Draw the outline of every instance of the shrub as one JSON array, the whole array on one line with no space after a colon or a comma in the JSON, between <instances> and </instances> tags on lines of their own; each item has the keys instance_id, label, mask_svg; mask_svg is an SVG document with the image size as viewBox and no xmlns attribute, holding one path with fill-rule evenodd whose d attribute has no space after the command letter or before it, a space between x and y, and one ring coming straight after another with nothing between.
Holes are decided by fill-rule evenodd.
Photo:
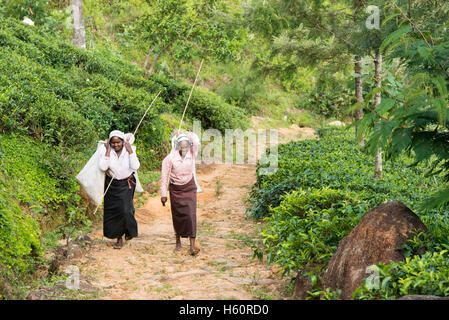
<instances>
[{"instance_id":1,"label":"shrub","mask_svg":"<svg viewBox=\"0 0 449 320\"><path fill-rule=\"evenodd\" d=\"M320 140L308 140L292 142L278 146L278 169L273 175L263 175L259 173L263 165L258 162L257 167L257 180L251 191L251 206L248 210L254 217L259 218L268 215L270 204L273 208L279 205L281 195L293 190L312 188L321 188L325 186L333 189L369 192L374 203L380 204L386 200L399 200L412 207L416 204L429 192L436 189L441 180L438 176L434 179L425 176L426 169L422 166L409 167L413 160L404 156L393 162L383 162L383 179L374 179L374 159L362 151L354 141L352 132L347 132L343 129L333 128L319 131L321 135Z\"/></svg>"},{"instance_id":2,"label":"shrub","mask_svg":"<svg viewBox=\"0 0 449 320\"><path fill-rule=\"evenodd\" d=\"M228 128L233 129L240 128L245 129L249 127L249 121L244 110L236 106L225 103L221 97L206 90L201 88L196 88L191 97L187 111L187 115L194 119L200 120L203 128L214 128L223 131ZM167 80L156 74L152 74L150 79L156 83L163 86L165 89L163 96L164 100L170 107L167 111L174 111L182 114L191 90L191 86L181 83Z\"/></svg>"},{"instance_id":3,"label":"shrub","mask_svg":"<svg viewBox=\"0 0 449 320\"><path fill-rule=\"evenodd\" d=\"M0 160L2 176L5 190L9 190L9 194L13 194L15 199L24 205L31 206L41 204L41 205L57 207L61 203L66 202L69 198L67 190L60 188L60 177L57 173L59 168L55 163L56 154L51 148L47 148L41 144L28 137L9 135L0 135ZM51 170L46 166L50 160L53 166ZM72 174L73 168L67 166L66 170L70 169ZM51 156L45 151L49 150Z\"/></svg>"},{"instance_id":4,"label":"shrub","mask_svg":"<svg viewBox=\"0 0 449 320\"><path fill-rule=\"evenodd\" d=\"M264 219L268 227L262 231L263 244L268 262L276 262L281 266L285 274L294 271L317 268L316 272L320 273L321 269L327 265L340 240L356 225L370 205L354 192L324 188L322 189L296 190L282 196L280 205L272 209L269 216Z\"/></svg>"},{"instance_id":5,"label":"shrub","mask_svg":"<svg viewBox=\"0 0 449 320\"><path fill-rule=\"evenodd\" d=\"M312 111L318 114L322 114L326 117L330 117L341 118L346 110L354 103L353 91L348 88L339 88L339 90L323 90L321 91L317 89L313 90L309 93L302 99L300 101L297 106L298 108Z\"/></svg>"},{"instance_id":6,"label":"shrub","mask_svg":"<svg viewBox=\"0 0 449 320\"><path fill-rule=\"evenodd\" d=\"M68 148L78 144L91 143L100 137L104 137L112 128L127 131L134 130L140 118L159 90L163 90L160 98L144 122L143 127L153 125L162 126L166 124L154 120L161 112L168 111L182 113L192 86L167 79L155 74L148 81L143 78L139 69L133 65L124 63L118 56L104 51L82 50L53 38L49 38L38 28L32 28L12 19L0 19L0 110L2 114L0 125L4 132L21 131L55 144L61 143ZM187 116L202 121L203 126L216 128L220 130L239 127L246 128L249 122L243 110L225 103L219 96L197 87L189 105ZM155 134L165 131L160 127L155 130L147 130L147 134L153 133L151 139L147 140L152 148L158 146L161 140ZM168 136L164 136L164 141L168 141Z\"/></svg>"},{"instance_id":7,"label":"shrub","mask_svg":"<svg viewBox=\"0 0 449 320\"><path fill-rule=\"evenodd\" d=\"M377 264L377 269L379 270L378 287L374 287L373 285L366 282L354 292L353 297L357 299L396 299L405 295L426 295L449 296L449 245L442 248L437 248L438 251L428 252L421 256L417 255L406 258L405 262L395 262L387 265L381 263Z\"/></svg>"},{"instance_id":8,"label":"shrub","mask_svg":"<svg viewBox=\"0 0 449 320\"><path fill-rule=\"evenodd\" d=\"M6 270L2 272L11 272L28 273L34 271L35 265L42 253L39 238L39 228L36 222L29 216L24 214L16 202L8 199L10 195L6 193L3 188L3 182L0 180L0 263Z\"/></svg>"}]
</instances>

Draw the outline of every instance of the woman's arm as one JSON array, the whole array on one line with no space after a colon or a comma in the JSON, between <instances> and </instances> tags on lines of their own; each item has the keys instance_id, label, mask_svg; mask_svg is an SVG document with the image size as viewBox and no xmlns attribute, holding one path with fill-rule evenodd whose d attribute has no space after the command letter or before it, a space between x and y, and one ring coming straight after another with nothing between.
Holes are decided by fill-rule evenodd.
<instances>
[{"instance_id":1,"label":"woman's arm","mask_svg":"<svg viewBox=\"0 0 449 320\"><path fill-rule=\"evenodd\" d=\"M200 141L198 136L193 132L186 132L186 134L192 144L191 151L195 158L197 157L200 146Z\"/></svg>"},{"instance_id":2,"label":"woman's arm","mask_svg":"<svg viewBox=\"0 0 449 320\"><path fill-rule=\"evenodd\" d=\"M130 153L129 158L129 165L130 169L134 170L135 171L139 169L140 167L140 162L137 157L136 152L136 148L135 146L131 146L131 149L132 153Z\"/></svg>"},{"instance_id":3,"label":"woman's arm","mask_svg":"<svg viewBox=\"0 0 449 320\"><path fill-rule=\"evenodd\" d=\"M169 155L165 157L162 163L161 182L161 197L167 197L167 183L169 171L169 166L170 162L169 159L170 153Z\"/></svg>"},{"instance_id":4,"label":"woman's arm","mask_svg":"<svg viewBox=\"0 0 449 320\"><path fill-rule=\"evenodd\" d=\"M110 157L110 146L108 142L105 146L105 148L100 149L99 166L100 170L105 171L106 171L109 169Z\"/></svg>"}]
</instances>

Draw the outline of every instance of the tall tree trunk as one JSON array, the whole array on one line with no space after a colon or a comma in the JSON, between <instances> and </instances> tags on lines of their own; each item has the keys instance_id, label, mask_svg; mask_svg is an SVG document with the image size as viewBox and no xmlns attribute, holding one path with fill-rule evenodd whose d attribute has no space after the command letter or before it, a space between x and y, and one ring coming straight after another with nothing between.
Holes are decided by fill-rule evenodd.
<instances>
[{"instance_id":1,"label":"tall tree trunk","mask_svg":"<svg viewBox=\"0 0 449 320\"><path fill-rule=\"evenodd\" d=\"M154 70L156 63L159 59L162 54L165 53L170 46L172 44L167 44L158 54L152 61L148 71L144 78L148 79L150 77Z\"/></svg>"},{"instance_id":2,"label":"tall tree trunk","mask_svg":"<svg viewBox=\"0 0 449 320\"><path fill-rule=\"evenodd\" d=\"M81 48L86 49L86 40L84 23L83 8L83 4L82 0L72 0L72 8L73 30L73 41L74 45Z\"/></svg>"},{"instance_id":3,"label":"tall tree trunk","mask_svg":"<svg viewBox=\"0 0 449 320\"><path fill-rule=\"evenodd\" d=\"M375 75L376 87L379 88L381 87L382 77L382 54L378 53L377 54L375 61ZM380 148L379 148L375 156L375 168L374 177L378 179L382 179L382 153ZM375 109L381 102L381 92L377 92L375 95Z\"/></svg>"},{"instance_id":4,"label":"tall tree trunk","mask_svg":"<svg viewBox=\"0 0 449 320\"><path fill-rule=\"evenodd\" d=\"M361 104L363 103L362 79L361 74L362 76L362 65L361 56L356 54L354 60L355 58L354 65L356 74L357 72L361 77L355 77L355 94L357 102ZM354 23L357 24L357 20L361 13L362 9L364 6L363 0L353 0L354 19ZM355 121L361 120L363 117L363 109L357 109L354 114ZM358 143L362 147L364 144L364 137L362 134ZM355 133L357 137L358 131L358 126L355 126ZM358 54L361 51L356 47L355 49Z\"/></svg>"},{"instance_id":5,"label":"tall tree trunk","mask_svg":"<svg viewBox=\"0 0 449 320\"><path fill-rule=\"evenodd\" d=\"M355 94L357 102L358 103L362 104L363 102L362 81L361 74L362 76L362 66L361 57L357 56L355 56L355 72L361 76L355 76ZM359 109L357 110L356 110L354 115L356 121L361 120L363 117L363 109ZM364 137L362 134L358 143L359 143L360 147L364 145ZM356 136L357 136L358 130L358 126L355 127Z\"/></svg>"}]
</instances>

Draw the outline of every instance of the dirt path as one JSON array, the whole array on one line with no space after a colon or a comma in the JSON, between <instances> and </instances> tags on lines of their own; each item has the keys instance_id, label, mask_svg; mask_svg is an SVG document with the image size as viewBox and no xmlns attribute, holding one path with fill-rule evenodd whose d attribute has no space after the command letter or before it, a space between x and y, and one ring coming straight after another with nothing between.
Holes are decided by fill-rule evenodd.
<instances>
[{"instance_id":1,"label":"dirt path","mask_svg":"<svg viewBox=\"0 0 449 320\"><path fill-rule=\"evenodd\" d=\"M139 237L127 242L120 251L112 248L115 241L102 237L102 227L101 223L89 236L93 239L93 244L83 257L70 263L78 266L82 275L86 275L94 286L101 289L100 299L281 299L287 298L289 279L282 279L276 269L252 258L251 240L257 237L260 224L245 216L244 200L256 179L255 173L256 165L240 165L214 164L212 165L198 165L197 170L197 178L203 192L198 194L197 225L198 223L197 242L201 250L198 256L193 257L188 254L188 239L183 239L183 248L181 252L174 252L175 242L169 200L165 208L161 205L159 196L148 198L144 206L136 211L136 218L138 222Z\"/></svg>"}]
</instances>

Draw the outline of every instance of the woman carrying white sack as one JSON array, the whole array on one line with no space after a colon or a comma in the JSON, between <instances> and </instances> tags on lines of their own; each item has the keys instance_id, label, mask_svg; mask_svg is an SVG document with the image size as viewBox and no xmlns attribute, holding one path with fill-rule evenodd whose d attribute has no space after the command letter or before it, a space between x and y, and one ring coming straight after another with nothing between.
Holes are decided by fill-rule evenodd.
<instances>
[{"instance_id":1,"label":"woman carrying white sack","mask_svg":"<svg viewBox=\"0 0 449 320\"><path fill-rule=\"evenodd\" d=\"M107 191L104 197L104 207L103 230L104 236L110 239L117 239L114 249L120 249L123 245L123 234L127 241L138 236L138 231L137 222L134 216L135 212L133 201L136 185L136 178L134 173L140 168L140 163L137 157L135 147L130 145L130 136L126 135L122 131L115 130L110 133L108 142L103 149L99 158L99 169L106 172L104 190ZM106 188L110 184L109 189Z\"/></svg>"}]
</instances>

